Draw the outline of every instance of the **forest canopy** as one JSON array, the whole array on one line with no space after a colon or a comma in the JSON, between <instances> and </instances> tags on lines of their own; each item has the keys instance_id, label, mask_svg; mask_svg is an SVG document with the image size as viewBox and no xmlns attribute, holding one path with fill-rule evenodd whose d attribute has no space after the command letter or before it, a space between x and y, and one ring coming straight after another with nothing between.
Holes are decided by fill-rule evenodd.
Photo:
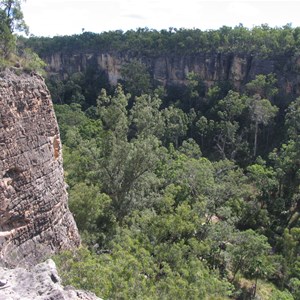
<instances>
[{"instance_id":1,"label":"forest canopy","mask_svg":"<svg viewBox=\"0 0 300 300\"><path fill-rule=\"evenodd\" d=\"M123 31L119 30L100 33L84 32L80 34L70 36L40 37L32 37L25 43L34 49L42 56L57 51L79 52L84 50L95 51L129 51L135 54L144 55L159 55L171 53L188 54L192 54L206 52L228 52L259 53L262 55L278 55L295 51L300 45L300 27L293 28L290 23L282 27L274 28L270 27L266 24L260 26L256 26L250 29L241 24L233 28L226 25L216 30L202 30L198 29L172 28L160 30L161 31L147 28L139 28L136 30Z\"/></svg>"},{"instance_id":2,"label":"forest canopy","mask_svg":"<svg viewBox=\"0 0 300 300\"><path fill-rule=\"evenodd\" d=\"M66 283L94 291L103 298L114 299L215 299L253 299L257 296L266 299L299 299L300 274L299 269L299 183L299 129L297 125L299 98L290 104L285 114L284 138L279 140L277 149L268 140L267 135L276 127L275 119L279 109L270 101L276 92L274 75L258 76L248 84L244 94L231 90L221 99L218 93L208 93L215 99L206 111L202 110L185 112L176 104L165 106L157 93L143 94L133 99L119 84L111 95L103 89L97 99L97 106L82 111L80 104L59 105L55 107L64 147L64 164L70 197L70 208L73 212L85 246L74 253L67 252L55 257Z\"/></svg>"}]
</instances>

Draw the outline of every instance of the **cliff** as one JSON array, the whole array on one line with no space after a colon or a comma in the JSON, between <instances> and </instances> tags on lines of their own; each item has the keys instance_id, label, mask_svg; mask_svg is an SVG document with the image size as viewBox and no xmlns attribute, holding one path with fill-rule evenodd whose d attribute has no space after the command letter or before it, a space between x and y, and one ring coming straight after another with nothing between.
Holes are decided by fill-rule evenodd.
<instances>
[{"instance_id":1,"label":"cliff","mask_svg":"<svg viewBox=\"0 0 300 300\"><path fill-rule=\"evenodd\" d=\"M117 81L122 78L120 72L122 65L129 62L133 59L138 59L146 65L150 73L153 80L165 86L180 85L186 85L186 75L190 72L195 72L203 81L207 88L220 81L226 81L231 82L236 89L240 89L244 84L254 79L257 74L264 74L275 73L278 80L278 86L283 96L292 98L300 95L300 57L296 55L274 55L266 56L250 54L234 53L218 53L214 52L206 53L180 55L172 53L158 56L139 56L131 55L130 52L119 52L115 51L107 52L96 51L92 52L81 52L73 50L73 52L67 51L53 52L41 57L48 63L48 74L58 76L62 79L68 78L72 73L79 72L84 73L91 70L94 70L104 74L111 85L116 85Z\"/></svg>"},{"instance_id":2,"label":"cliff","mask_svg":"<svg viewBox=\"0 0 300 300\"><path fill-rule=\"evenodd\" d=\"M63 176L62 155L59 131L53 109L50 95L43 79L36 75L23 74L19 76L9 71L5 71L0 74L0 264L12 267L33 265L59 250L72 248L79 245L80 239L73 217L68 208L66 187Z\"/></svg>"}]
</instances>

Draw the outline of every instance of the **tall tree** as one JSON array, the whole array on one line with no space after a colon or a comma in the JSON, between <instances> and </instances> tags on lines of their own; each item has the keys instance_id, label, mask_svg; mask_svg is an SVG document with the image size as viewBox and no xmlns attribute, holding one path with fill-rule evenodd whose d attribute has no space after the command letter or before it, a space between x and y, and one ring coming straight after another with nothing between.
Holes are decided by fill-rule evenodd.
<instances>
[{"instance_id":1,"label":"tall tree","mask_svg":"<svg viewBox=\"0 0 300 300\"><path fill-rule=\"evenodd\" d=\"M232 273L232 281L234 281L238 272L240 272L246 277L256 279L255 284L253 292L253 298L255 297L257 281L257 279L265 277L268 273L273 271L273 267L268 256L270 255L271 247L268 243L267 239L265 236L257 234L257 233L250 229L243 232L236 232L232 239L233 241L228 245L227 252L227 257Z\"/></svg>"},{"instance_id":2,"label":"tall tree","mask_svg":"<svg viewBox=\"0 0 300 300\"><path fill-rule=\"evenodd\" d=\"M248 99L249 103L250 117L252 121L254 124L254 140L253 153L254 157L255 157L257 153L258 133L259 125L261 124L265 126L268 125L271 119L274 118L278 111L277 107L271 104L271 102L267 99L261 99L260 95L256 94Z\"/></svg>"},{"instance_id":3,"label":"tall tree","mask_svg":"<svg viewBox=\"0 0 300 300\"><path fill-rule=\"evenodd\" d=\"M263 75L262 74L255 76L255 79L250 82L246 85L247 94L249 95L248 102L249 111L251 120L254 124L254 141L253 154L255 158L257 151L257 146L259 125L261 124L265 126L268 125L271 119L274 118L278 111L278 108L271 103L272 98L277 94L278 90L275 85L276 81L274 74Z\"/></svg>"},{"instance_id":4,"label":"tall tree","mask_svg":"<svg viewBox=\"0 0 300 300\"><path fill-rule=\"evenodd\" d=\"M0 8L4 13L5 22L11 33L13 33L17 31L25 31L25 33L28 33L28 27L25 22L24 19L23 13L21 9L21 6L22 0L4 0L0 1Z\"/></svg>"},{"instance_id":5,"label":"tall tree","mask_svg":"<svg viewBox=\"0 0 300 300\"><path fill-rule=\"evenodd\" d=\"M122 219L132 209L146 204L141 200L147 201L147 192L155 179L153 173L159 160L160 144L159 140L152 134L150 127L146 127L141 122L142 115L147 108L155 114L155 107L147 105L148 97L139 97L136 105L140 105L143 109L138 116L135 105L130 115L133 118L130 120L129 115L126 109L129 95L125 95L120 85L116 89L114 96L108 96L105 90L103 90L97 101L97 109L105 130L105 137L102 142L101 147L101 152L98 158L100 167L98 173L102 183L102 190L111 197L113 208L118 219ZM128 139L131 120L138 128L138 134L136 138Z\"/></svg>"},{"instance_id":6,"label":"tall tree","mask_svg":"<svg viewBox=\"0 0 300 300\"><path fill-rule=\"evenodd\" d=\"M220 119L220 121L216 123L216 128L218 132L216 136L216 144L217 148L223 159L225 159L229 155L230 158L233 159L237 151L238 146L237 137L237 132L239 128L239 124L236 120L242 113L245 107L245 98L240 96L239 93L230 90L225 98L219 101L214 108L217 112L217 114Z\"/></svg>"},{"instance_id":7,"label":"tall tree","mask_svg":"<svg viewBox=\"0 0 300 300\"><path fill-rule=\"evenodd\" d=\"M0 3L0 54L3 58L7 59L15 46L15 41L14 32L19 32L23 31L28 35L28 27L25 22L21 7L22 0L1 0Z\"/></svg>"},{"instance_id":8,"label":"tall tree","mask_svg":"<svg viewBox=\"0 0 300 300\"><path fill-rule=\"evenodd\" d=\"M139 97L136 97L132 108L130 111L130 119L132 128L136 136L143 136L145 137L150 135L154 135L157 137L161 137L163 133L164 129L164 120L161 112L159 109L161 105L162 101L156 95L152 97L149 95L144 94Z\"/></svg>"},{"instance_id":9,"label":"tall tree","mask_svg":"<svg viewBox=\"0 0 300 300\"><path fill-rule=\"evenodd\" d=\"M164 118L165 125L164 140L165 144L171 143L175 143L174 144L176 148L179 146L179 142L181 138L182 138L186 135L188 128L188 118L186 114L180 109L176 107L172 106L169 106L162 111L162 114Z\"/></svg>"},{"instance_id":10,"label":"tall tree","mask_svg":"<svg viewBox=\"0 0 300 300\"><path fill-rule=\"evenodd\" d=\"M295 140L299 139L300 133L300 97L299 97L289 105L285 118L285 125L287 129L287 133L289 138Z\"/></svg>"}]
</instances>

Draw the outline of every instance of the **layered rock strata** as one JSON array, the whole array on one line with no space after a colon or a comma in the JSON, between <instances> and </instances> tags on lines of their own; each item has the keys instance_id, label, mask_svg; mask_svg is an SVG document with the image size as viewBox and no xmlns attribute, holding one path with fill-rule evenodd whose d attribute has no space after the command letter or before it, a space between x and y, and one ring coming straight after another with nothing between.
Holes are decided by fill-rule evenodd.
<instances>
[{"instance_id":1,"label":"layered rock strata","mask_svg":"<svg viewBox=\"0 0 300 300\"><path fill-rule=\"evenodd\" d=\"M48 53L48 55L40 55L48 64L48 73L61 79L66 79L72 74L78 72L91 72L91 70L96 70L105 76L108 81L111 85L116 85L118 80L122 79L121 70L123 65L133 60L138 59L147 66L153 80L165 86L181 86L187 84L187 74L194 71L208 88L216 83L226 81L231 82L236 89L240 89L244 84L254 79L256 75L274 73L278 81L278 86L285 97L294 97L300 95L300 59L299 55L291 56L275 56L268 58L253 54L231 53L204 53L180 55L171 53L160 56L132 56L130 53L113 51L109 52L76 52L76 50L69 52L63 50L59 52Z\"/></svg>"},{"instance_id":2,"label":"layered rock strata","mask_svg":"<svg viewBox=\"0 0 300 300\"><path fill-rule=\"evenodd\" d=\"M0 74L0 264L11 267L33 265L50 255L62 249L68 249L79 245L80 240L76 225L67 205L67 194L63 174L61 145L59 131L49 92L42 78L34 74L27 74L17 75L10 71L5 71Z\"/></svg>"}]
</instances>

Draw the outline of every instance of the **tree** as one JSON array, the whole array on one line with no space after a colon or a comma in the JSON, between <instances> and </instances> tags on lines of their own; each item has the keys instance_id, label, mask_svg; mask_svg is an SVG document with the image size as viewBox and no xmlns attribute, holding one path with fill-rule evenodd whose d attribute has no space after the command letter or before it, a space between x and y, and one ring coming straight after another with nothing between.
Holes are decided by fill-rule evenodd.
<instances>
[{"instance_id":1,"label":"tree","mask_svg":"<svg viewBox=\"0 0 300 300\"><path fill-rule=\"evenodd\" d=\"M234 281L239 270L245 277L256 280L253 293L253 297L255 296L257 281L258 278L264 278L269 273L273 271L272 264L268 258L269 254L270 256L271 247L268 243L266 237L258 234L252 230L247 230L243 232L238 232L233 236L232 243L229 244L227 248L227 257L230 268L232 272L232 281Z\"/></svg>"},{"instance_id":2,"label":"tree","mask_svg":"<svg viewBox=\"0 0 300 300\"><path fill-rule=\"evenodd\" d=\"M215 124L218 133L216 136L217 149L224 160L227 156L229 152L229 158L233 159L237 151L238 146L237 139L238 139L237 134L239 128L239 124L236 120L242 113L245 108L245 98L240 96L239 93L230 90L225 98L221 100L215 105L214 110L216 110L220 121Z\"/></svg>"},{"instance_id":3,"label":"tree","mask_svg":"<svg viewBox=\"0 0 300 300\"><path fill-rule=\"evenodd\" d=\"M127 141L128 128L129 124L128 125L127 111L126 109L130 95L125 95L121 85L118 85L113 96L107 95L106 90L102 89L101 93L97 100L97 108L99 116L103 123L104 129L108 131L113 132L116 138L122 140Z\"/></svg>"},{"instance_id":4,"label":"tree","mask_svg":"<svg viewBox=\"0 0 300 300\"><path fill-rule=\"evenodd\" d=\"M297 140L299 138L300 134L300 97L299 97L294 101L289 104L285 118L285 125L287 130L288 136L291 139Z\"/></svg>"},{"instance_id":5,"label":"tree","mask_svg":"<svg viewBox=\"0 0 300 300\"><path fill-rule=\"evenodd\" d=\"M201 116L197 121L195 125L201 137L201 147L204 147L204 137L208 131L208 128L209 126L207 118L205 116Z\"/></svg>"},{"instance_id":6,"label":"tree","mask_svg":"<svg viewBox=\"0 0 300 300\"><path fill-rule=\"evenodd\" d=\"M25 33L28 33L28 27L25 22L24 19L23 13L21 9L21 4L22 0L1 0L0 3L0 10L4 12L5 22L11 33L18 31L25 31Z\"/></svg>"},{"instance_id":7,"label":"tree","mask_svg":"<svg viewBox=\"0 0 300 300\"><path fill-rule=\"evenodd\" d=\"M197 159L201 157L202 155L201 149L200 148L196 141L191 138L188 139L183 141L183 142L180 148L179 146L179 151L188 157Z\"/></svg>"},{"instance_id":8,"label":"tree","mask_svg":"<svg viewBox=\"0 0 300 300\"><path fill-rule=\"evenodd\" d=\"M299 174L300 163L299 159L300 155L300 148L299 141L290 140L287 144L283 144L280 149L276 149L269 155L271 160L273 161L275 171L279 182L278 187L277 207L276 207L278 214L281 218L282 223L286 222L290 228L292 224L297 224L300 217L299 213L298 213L300 205L299 189L300 181L300 172Z\"/></svg>"},{"instance_id":9,"label":"tree","mask_svg":"<svg viewBox=\"0 0 300 300\"><path fill-rule=\"evenodd\" d=\"M174 143L176 149L179 145L180 138L182 138L186 135L188 128L188 118L186 114L180 109L173 106L169 106L162 111L162 114L164 118L165 125L164 140L166 144L170 143L170 142Z\"/></svg>"},{"instance_id":10,"label":"tree","mask_svg":"<svg viewBox=\"0 0 300 300\"><path fill-rule=\"evenodd\" d=\"M188 104L187 106L190 110L192 108L197 109L195 110L201 109L201 105L203 105L203 101L202 99L205 93L205 86L199 75L194 72L191 72L186 75L187 85L186 98L187 98L185 102L189 103Z\"/></svg>"},{"instance_id":11,"label":"tree","mask_svg":"<svg viewBox=\"0 0 300 300\"><path fill-rule=\"evenodd\" d=\"M107 237L114 231L115 219L110 207L111 199L105 194L99 192L99 187L92 185L88 185L84 182L80 182L70 189L69 198L69 207L74 216L76 223L81 235L85 242L93 246L97 243L103 244Z\"/></svg>"},{"instance_id":12,"label":"tree","mask_svg":"<svg viewBox=\"0 0 300 300\"><path fill-rule=\"evenodd\" d=\"M278 90L275 86L275 85L277 81L274 74L270 73L272 74L265 75L261 74L256 76L255 79L250 82L246 84L246 88L247 92L249 95L253 95L257 94L259 95L263 98L271 99L277 94Z\"/></svg>"},{"instance_id":13,"label":"tree","mask_svg":"<svg viewBox=\"0 0 300 300\"><path fill-rule=\"evenodd\" d=\"M298 278L299 281L300 279L300 256L299 258L300 250L300 229L299 227L295 227L291 229L285 229L283 236L283 243L285 259L288 266L288 269L291 277Z\"/></svg>"},{"instance_id":14,"label":"tree","mask_svg":"<svg viewBox=\"0 0 300 300\"><path fill-rule=\"evenodd\" d=\"M13 34L15 32L19 32L23 31L28 35L28 27L24 21L23 14L21 8L21 4L22 0L1 0L0 3L0 55L5 59L7 59L15 46L15 38Z\"/></svg>"},{"instance_id":15,"label":"tree","mask_svg":"<svg viewBox=\"0 0 300 300\"><path fill-rule=\"evenodd\" d=\"M258 128L260 124L264 125L264 126L268 125L271 119L274 118L278 111L278 108L271 103L270 101L274 95L279 91L275 86L276 80L273 74L267 75L257 75L255 79L250 82L246 85L246 89L249 96L248 100L248 104L250 116L251 121L254 123L254 141L253 154L255 158L257 151Z\"/></svg>"},{"instance_id":16,"label":"tree","mask_svg":"<svg viewBox=\"0 0 300 300\"><path fill-rule=\"evenodd\" d=\"M265 126L268 125L271 119L274 118L278 111L277 107L271 104L271 102L267 99L263 99L257 94L252 97L248 99L250 113L250 117L252 121L254 124L254 140L253 153L254 157L255 157L257 153L258 133L259 125L261 124Z\"/></svg>"},{"instance_id":17,"label":"tree","mask_svg":"<svg viewBox=\"0 0 300 300\"><path fill-rule=\"evenodd\" d=\"M119 84L113 96L108 96L104 89L96 102L99 115L104 127L105 134L101 144L101 150L97 158L99 165L98 173L102 183L102 190L111 197L114 211L119 220L129 213L132 209L143 205L147 206L147 192L150 188L155 180L155 176L153 173L159 160L160 146L160 141L155 137L150 124L144 124L141 119L143 114L149 112L156 114L155 106L160 104L159 98L152 107L148 101L150 99L145 96L138 97L136 105L132 108L131 117L130 119L126 108L128 104L129 96L125 94ZM129 139L130 124L130 120L138 128L138 134L135 138ZM141 111L137 112L137 106L141 107Z\"/></svg>"},{"instance_id":18,"label":"tree","mask_svg":"<svg viewBox=\"0 0 300 300\"><path fill-rule=\"evenodd\" d=\"M148 93L150 89L151 85L150 79L150 75L145 65L141 62L135 59L128 63L122 66L121 71L122 80L121 81L124 86L125 90L131 94L133 96L139 96L144 93Z\"/></svg>"},{"instance_id":19,"label":"tree","mask_svg":"<svg viewBox=\"0 0 300 300\"><path fill-rule=\"evenodd\" d=\"M142 136L146 137L150 135L154 135L159 138L163 135L164 127L163 129L164 122L162 114L159 109L161 105L162 101L156 96L152 96L144 94L138 97L136 97L132 108L130 111L130 116L131 126L133 131L136 136Z\"/></svg>"},{"instance_id":20,"label":"tree","mask_svg":"<svg viewBox=\"0 0 300 300\"><path fill-rule=\"evenodd\" d=\"M65 101L65 103L79 103L80 105L84 105L86 99L85 98L83 94L83 90L82 85L83 87L84 74L80 72L76 72L78 73L74 73L69 77L64 86L64 93L63 97Z\"/></svg>"},{"instance_id":21,"label":"tree","mask_svg":"<svg viewBox=\"0 0 300 300\"><path fill-rule=\"evenodd\" d=\"M119 221L130 212L133 208L145 207L149 206L154 199L148 196L157 180L154 171L159 161L159 141L153 135L146 138L135 139L130 142L119 140L111 134L105 138L106 140L103 144L103 150L101 154L100 161L99 177L102 183L102 190L110 196L112 200L112 206Z\"/></svg>"},{"instance_id":22,"label":"tree","mask_svg":"<svg viewBox=\"0 0 300 300\"><path fill-rule=\"evenodd\" d=\"M249 185L250 185L251 193L246 201L243 203L242 210L238 225L238 229L246 229L250 228L254 230L258 230L260 232L266 232L266 228L270 230L274 221L277 222L279 218L277 213L278 209L278 203L281 202L278 196L278 181L276 177L276 171L271 167L266 165L265 161L258 157L255 164L253 164L247 167L247 176L250 180ZM282 205L278 210L281 212Z\"/></svg>"},{"instance_id":23,"label":"tree","mask_svg":"<svg viewBox=\"0 0 300 300\"><path fill-rule=\"evenodd\" d=\"M0 10L0 54L2 58L7 59L10 53L14 47L15 45L15 40L8 27L5 21L5 12Z\"/></svg>"}]
</instances>

